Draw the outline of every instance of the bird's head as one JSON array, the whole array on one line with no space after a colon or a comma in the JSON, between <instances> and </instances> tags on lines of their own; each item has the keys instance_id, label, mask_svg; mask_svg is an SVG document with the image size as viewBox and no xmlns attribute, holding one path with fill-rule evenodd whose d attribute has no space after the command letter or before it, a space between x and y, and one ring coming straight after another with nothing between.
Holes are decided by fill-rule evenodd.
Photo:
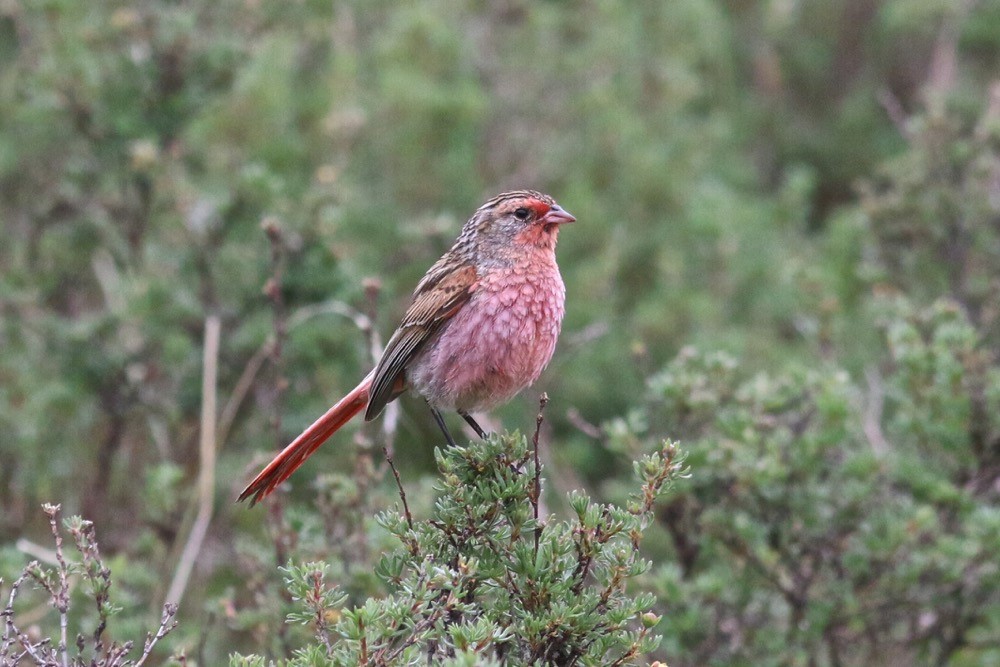
<instances>
[{"instance_id":1,"label":"bird's head","mask_svg":"<svg viewBox=\"0 0 1000 667\"><path fill-rule=\"evenodd\" d=\"M535 191L519 190L501 194L483 204L463 228L462 237L473 237L499 247L533 246L543 248L554 249L560 225L575 222L575 217L557 204L552 197Z\"/></svg>"}]
</instances>

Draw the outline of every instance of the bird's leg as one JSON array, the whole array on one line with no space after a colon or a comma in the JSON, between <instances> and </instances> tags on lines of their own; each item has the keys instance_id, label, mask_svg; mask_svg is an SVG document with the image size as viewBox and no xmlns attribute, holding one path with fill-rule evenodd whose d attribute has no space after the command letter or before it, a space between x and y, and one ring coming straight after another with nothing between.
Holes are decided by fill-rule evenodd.
<instances>
[{"instance_id":1,"label":"bird's leg","mask_svg":"<svg viewBox=\"0 0 1000 667\"><path fill-rule=\"evenodd\" d=\"M429 406L433 416L436 422L443 433L450 447L457 447L457 446L449 431L441 414L435 407Z\"/></svg>"},{"instance_id":2,"label":"bird's leg","mask_svg":"<svg viewBox=\"0 0 1000 667\"><path fill-rule=\"evenodd\" d=\"M460 410L458 412L463 419L468 423L481 439L485 440L488 434L485 431L475 420L470 414Z\"/></svg>"}]
</instances>

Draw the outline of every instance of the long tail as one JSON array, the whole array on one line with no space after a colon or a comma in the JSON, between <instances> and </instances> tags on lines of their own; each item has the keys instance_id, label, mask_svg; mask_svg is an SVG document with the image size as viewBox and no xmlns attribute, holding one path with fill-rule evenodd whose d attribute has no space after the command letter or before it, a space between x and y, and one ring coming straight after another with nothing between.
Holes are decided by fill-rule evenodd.
<instances>
[{"instance_id":1,"label":"long tail","mask_svg":"<svg viewBox=\"0 0 1000 667\"><path fill-rule=\"evenodd\" d=\"M339 401L302 433L270 462L240 494L239 502L251 497L251 507L268 495L306 461L308 457L334 433L365 407L368 401L372 379L374 375L374 370L356 387Z\"/></svg>"}]
</instances>

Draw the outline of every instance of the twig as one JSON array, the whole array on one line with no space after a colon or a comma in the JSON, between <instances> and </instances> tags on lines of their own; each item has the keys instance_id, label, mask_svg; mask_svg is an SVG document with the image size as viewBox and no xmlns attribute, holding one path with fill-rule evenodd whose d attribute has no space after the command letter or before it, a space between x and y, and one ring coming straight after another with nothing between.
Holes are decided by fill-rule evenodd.
<instances>
[{"instance_id":1,"label":"twig","mask_svg":"<svg viewBox=\"0 0 1000 667\"><path fill-rule=\"evenodd\" d=\"M412 626L401 643L390 651L388 646L381 648L371 656L371 661L374 665L383 666L392 665L397 657L407 648L417 643L422 639L422 635L434 627L446 612L450 613L455 603L455 599L450 591L442 591L428 607L432 612Z\"/></svg>"},{"instance_id":2,"label":"twig","mask_svg":"<svg viewBox=\"0 0 1000 667\"><path fill-rule=\"evenodd\" d=\"M368 656L367 637L365 630L363 617L358 616L358 628L360 635L360 648L359 665L367 665L369 662Z\"/></svg>"},{"instance_id":3,"label":"twig","mask_svg":"<svg viewBox=\"0 0 1000 667\"><path fill-rule=\"evenodd\" d=\"M912 133L908 125L908 121L906 113L897 97L888 88L883 88L876 92L876 97L889 119L903 138L907 140L912 139Z\"/></svg>"},{"instance_id":4,"label":"twig","mask_svg":"<svg viewBox=\"0 0 1000 667\"><path fill-rule=\"evenodd\" d=\"M37 643L33 643L30 638L26 633L19 633L17 637L18 642L24 650L21 654L30 656L35 662L38 665L48 666L54 663L46 657L36 652L36 649L45 647L49 640L47 639ZM48 653L51 654L51 648Z\"/></svg>"},{"instance_id":5,"label":"twig","mask_svg":"<svg viewBox=\"0 0 1000 667\"><path fill-rule=\"evenodd\" d=\"M60 619L60 643L58 649L62 662L63 667L68 667L68 610L69 602L67 577L68 567L62 551L62 538L58 525L58 519L61 505L52 505L47 503L43 505L43 510L49 517L50 528L55 540L55 553L58 564L57 570L59 582L58 587L52 594L53 606L58 610Z\"/></svg>"},{"instance_id":6,"label":"twig","mask_svg":"<svg viewBox=\"0 0 1000 667\"><path fill-rule=\"evenodd\" d=\"M166 596L165 604L179 605L187 586L189 577L199 553L212 517L215 480L216 450L216 391L221 323L218 314L212 313L206 318L203 360L202 395L199 454L200 464L198 491L199 501L198 512Z\"/></svg>"},{"instance_id":7,"label":"twig","mask_svg":"<svg viewBox=\"0 0 1000 667\"><path fill-rule=\"evenodd\" d=\"M540 474L539 449L539 440L540 430L544 419L543 414L548 402L548 398L547 393L543 392L539 399L539 409L536 419L536 427L532 438L534 466L534 478L531 495L530 499L533 511L533 517L535 522L534 539L534 556L537 559L539 545L542 529L539 523Z\"/></svg>"},{"instance_id":8,"label":"twig","mask_svg":"<svg viewBox=\"0 0 1000 667\"><path fill-rule=\"evenodd\" d=\"M108 620L111 580L111 572L104 564L101 558L95 531L93 523L88 521L72 522L68 528L82 558L82 564L83 575L89 584L89 588L95 602L98 615L98 621L93 632L94 650L99 654L104 650L103 635L107 627ZM78 644L82 641L82 637L78 637Z\"/></svg>"},{"instance_id":9,"label":"twig","mask_svg":"<svg viewBox=\"0 0 1000 667\"><path fill-rule=\"evenodd\" d=\"M883 458L888 454L890 447L882 431L881 424L883 413L884 389L881 377L876 368L870 367L865 369L865 379L868 386L867 399L863 409L862 429L876 457Z\"/></svg>"},{"instance_id":10,"label":"twig","mask_svg":"<svg viewBox=\"0 0 1000 667\"><path fill-rule=\"evenodd\" d=\"M284 444L281 432L282 411L281 407L283 395L288 384L284 376L283 351L284 343L287 337L288 325L285 306L282 292L285 248L280 225L275 217L268 217L262 222L262 227L270 243L271 275L266 282L263 292L272 303L273 336L269 351L269 355L273 369L273 412L271 420L276 449L280 449Z\"/></svg>"},{"instance_id":11,"label":"twig","mask_svg":"<svg viewBox=\"0 0 1000 667\"><path fill-rule=\"evenodd\" d=\"M245 365L220 416L217 440L219 449L228 439L228 435L239 409L252 387L257 375L272 352L272 341L268 340L257 349ZM317 316L329 314L341 315L349 319L363 332L369 331L371 324L370 319L362 313L340 301L329 301L302 307L296 310L287 319L286 331L290 331Z\"/></svg>"},{"instance_id":12,"label":"twig","mask_svg":"<svg viewBox=\"0 0 1000 667\"><path fill-rule=\"evenodd\" d=\"M581 329L570 334L565 347L572 349L576 349L584 347L608 334L611 329L610 325L607 321L597 320Z\"/></svg>"},{"instance_id":13,"label":"twig","mask_svg":"<svg viewBox=\"0 0 1000 667\"><path fill-rule=\"evenodd\" d=\"M390 467L396 482L404 509L404 513L410 530L414 529L412 516L408 506L405 491L399 474L394 464L393 457L391 456L387 447L383 446L383 451L387 462Z\"/></svg>"},{"instance_id":14,"label":"twig","mask_svg":"<svg viewBox=\"0 0 1000 667\"><path fill-rule=\"evenodd\" d=\"M289 319L289 329L294 328L314 317L325 314L336 314L350 319L355 326L364 333L373 325L367 315L341 301L335 300L328 301L305 306L296 310Z\"/></svg>"},{"instance_id":15,"label":"twig","mask_svg":"<svg viewBox=\"0 0 1000 667\"><path fill-rule=\"evenodd\" d=\"M369 352L373 364L377 364L383 352L383 345L379 334L374 324L377 320L378 298L381 288L381 282L375 278L366 278L363 283L367 307L367 328L361 327L368 340ZM390 452L394 452L394 441L398 426L400 411L399 403L394 401L388 404L384 410L381 422L382 426L383 440L386 447Z\"/></svg>"},{"instance_id":16,"label":"twig","mask_svg":"<svg viewBox=\"0 0 1000 667\"><path fill-rule=\"evenodd\" d=\"M358 325L366 336L369 347L369 352L373 362L377 363L382 353L382 346L380 337L374 325L377 318L378 299L381 288L381 282L376 278L366 278L363 283L367 311L365 315L365 326Z\"/></svg>"},{"instance_id":17,"label":"twig","mask_svg":"<svg viewBox=\"0 0 1000 667\"><path fill-rule=\"evenodd\" d=\"M567 422L588 437L602 442L607 438L603 428L590 422L585 419L576 407L570 407L566 413Z\"/></svg>"},{"instance_id":18,"label":"twig","mask_svg":"<svg viewBox=\"0 0 1000 667\"><path fill-rule=\"evenodd\" d=\"M2 647L5 650L15 642L20 640L21 633L14 623L13 618L13 606L19 590L24 581L30 577L27 567L17 579L13 582L8 599L7 603L1 613L4 618L4 626ZM16 660L14 665L18 664Z\"/></svg>"},{"instance_id":19,"label":"twig","mask_svg":"<svg viewBox=\"0 0 1000 667\"><path fill-rule=\"evenodd\" d=\"M245 365L220 415L217 431L218 448L221 448L227 440L232 424L243 401L254 383L256 376L270 352L270 343L265 343L259 347Z\"/></svg>"},{"instance_id":20,"label":"twig","mask_svg":"<svg viewBox=\"0 0 1000 667\"><path fill-rule=\"evenodd\" d=\"M49 549L22 537L17 539L15 546L17 550L34 559L45 563L50 566L54 566L58 564L55 551Z\"/></svg>"},{"instance_id":21,"label":"twig","mask_svg":"<svg viewBox=\"0 0 1000 667\"><path fill-rule=\"evenodd\" d=\"M142 654L134 667L141 667L152 652L157 642L174 629L177 625L176 621L171 622L177 612L177 605L173 604L166 604L164 606L159 627L155 635L151 636L147 635Z\"/></svg>"},{"instance_id":22,"label":"twig","mask_svg":"<svg viewBox=\"0 0 1000 667\"><path fill-rule=\"evenodd\" d=\"M942 111L944 99L954 87L957 76L959 26L970 2L963 3L958 3L960 7L953 17L947 17L942 20L927 69L928 74L924 84L923 96L925 104L933 111Z\"/></svg>"},{"instance_id":23,"label":"twig","mask_svg":"<svg viewBox=\"0 0 1000 667\"><path fill-rule=\"evenodd\" d=\"M257 375L272 352L272 341L268 340L259 347L247 362L220 416L217 440L217 451L228 439L229 431L242 404L252 387ZM314 317L329 314L341 315L351 320L353 324L363 332L367 331L371 325L369 318L359 311L342 302L334 300L302 307L294 311L287 319L287 331L291 331ZM386 408L397 405L393 403Z\"/></svg>"}]
</instances>

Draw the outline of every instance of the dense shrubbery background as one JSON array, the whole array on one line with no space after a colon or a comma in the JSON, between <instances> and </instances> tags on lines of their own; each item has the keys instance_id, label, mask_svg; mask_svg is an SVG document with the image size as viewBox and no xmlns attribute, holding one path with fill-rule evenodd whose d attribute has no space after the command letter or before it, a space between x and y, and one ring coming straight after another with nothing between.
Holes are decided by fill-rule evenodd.
<instances>
[{"instance_id":1,"label":"dense shrubbery background","mask_svg":"<svg viewBox=\"0 0 1000 667\"><path fill-rule=\"evenodd\" d=\"M546 189L580 219L559 240L569 308L557 356L539 386L552 397L542 435L549 512L572 517L565 493L580 487L600 502L622 503L633 489L628 462L674 438L687 453L692 475L670 490L641 546L653 568L633 581L631 595L656 594L662 644L643 658L672 664L1000 664L1000 78L1000 3L929 0L586 2L107 2L41 1L0 4L0 549L3 596L29 557L45 559L51 538L43 501L92 521L114 581L112 635L137 640L154 630L199 513L199 491L214 509L172 632L149 659L183 655L188 664L220 664L231 651L278 658L315 642L312 628L282 621L297 605L285 591L280 566L325 560L325 580L341 586L330 616L389 593L374 564L398 543L374 516L400 503L380 446L392 446L415 518L434 514L436 429L419 402L403 400L397 416L343 433L295 478L289 492L251 512L230 502L251 471L361 377L419 277L482 199L510 186ZM202 439L204 339L218 316L216 438ZM533 430L537 390L493 415L492 428ZM18 614L44 633L59 622L23 584ZM206 476L206 445L218 456Z\"/></svg>"}]
</instances>

